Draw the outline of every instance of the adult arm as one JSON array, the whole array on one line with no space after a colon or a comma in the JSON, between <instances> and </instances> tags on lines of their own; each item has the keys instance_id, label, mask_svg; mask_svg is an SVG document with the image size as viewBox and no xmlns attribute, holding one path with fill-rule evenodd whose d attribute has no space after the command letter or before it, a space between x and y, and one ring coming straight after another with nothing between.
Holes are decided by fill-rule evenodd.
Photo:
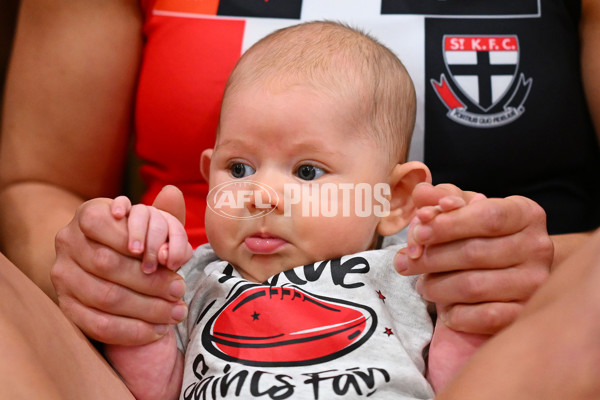
<instances>
[{"instance_id":1,"label":"adult arm","mask_svg":"<svg viewBox=\"0 0 600 400\"><path fill-rule=\"evenodd\" d=\"M596 317L600 311L600 293L597 289L597 284L600 280L600 230L589 241L563 262L529 302L517 320L510 326L491 339L475 354L458 375L435 399L474 399L568 399L572 400L595 399L600 395L600 381L597 377L597 368L600 358L600 320Z\"/></svg>"},{"instance_id":2,"label":"adult arm","mask_svg":"<svg viewBox=\"0 0 600 400\"><path fill-rule=\"evenodd\" d=\"M47 1L22 0L13 52L7 80L0 148L0 246L5 254L31 279L49 295L56 299L49 272L55 258L54 239L57 232L71 220L77 208L87 199L100 196L114 196L120 192L126 153L132 122L133 100L141 53L141 14L137 0L107 0Z\"/></svg>"},{"instance_id":3,"label":"adult arm","mask_svg":"<svg viewBox=\"0 0 600 400\"><path fill-rule=\"evenodd\" d=\"M582 0L582 14L580 26L581 46L582 74L586 96L593 123L600 142L600 79L598 79L600 72L600 2L593 0Z\"/></svg>"},{"instance_id":4,"label":"adult arm","mask_svg":"<svg viewBox=\"0 0 600 400\"><path fill-rule=\"evenodd\" d=\"M600 79L598 79L600 72L600 2L593 0L582 0L582 9L580 25L581 56L582 76L588 106L597 135L600 144ZM554 258L553 267L559 264L584 242L589 238L590 233L573 233L575 234L555 235L551 237L554 243L555 253Z\"/></svg>"},{"instance_id":5,"label":"adult arm","mask_svg":"<svg viewBox=\"0 0 600 400\"><path fill-rule=\"evenodd\" d=\"M124 384L106 361L94 348L80 330L71 323L54 303L17 268L0 253L0 355L0 399L26 399L49 400L74 399L99 400L109 399L130 400L134 399Z\"/></svg>"}]
</instances>

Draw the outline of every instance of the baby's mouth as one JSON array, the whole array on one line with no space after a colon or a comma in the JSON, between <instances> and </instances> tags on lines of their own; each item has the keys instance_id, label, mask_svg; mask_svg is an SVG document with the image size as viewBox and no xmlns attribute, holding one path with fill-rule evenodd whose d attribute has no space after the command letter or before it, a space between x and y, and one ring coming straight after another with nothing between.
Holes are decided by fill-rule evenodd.
<instances>
[{"instance_id":1,"label":"baby's mouth","mask_svg":"<svg viewBox=\"0 0 600 400\"><path fill-rule=\"evenodd\" d=\"M255 233L245 238L244 242L246 246L252 253L259 254L271 254L277 252L281 247L285 246L288 242L282 238L266 233Z\"/></svg>"}]
</instances>

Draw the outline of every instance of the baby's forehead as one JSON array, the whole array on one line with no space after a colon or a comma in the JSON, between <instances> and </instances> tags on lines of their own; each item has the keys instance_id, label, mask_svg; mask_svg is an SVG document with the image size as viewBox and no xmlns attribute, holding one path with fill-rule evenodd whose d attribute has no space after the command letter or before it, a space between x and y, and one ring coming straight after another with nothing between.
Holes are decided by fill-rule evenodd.
<instances>
[{"instance_id":1,"label":"baby's forehead","mask_svg":"<svg viewBox=\"0 0 600 400\"><path fill-rule=\"evenodd\" d=\"M370 106L374 101L371 90L362 85L340 82L333 79L323 79L307 76L292 75L283 73L274 73L267 75L262 75L258 78L244 77L231 81L224 94L223 105L227 106L231 103L238 105L249 102L258 103L266 97L278 96L283 101L297 95L309 99L313 99L327 105L323 108L316 111L336 116L340 115L355 122L357 130L363 130L362 126L370 120L369 115L372 107ZM299 109L298 112L301 116L304 111ZM306 118L311 118L311 115L306 115Z\"/></svg>"},{"instance_id":2,"label":"baby's forehead","mask_svg":"<svg viewBox=\"0 0 600 400\"><path fill-rule=\"evenodd\" d=\"M344 140L353 141L359 141L367 145L375 145L381 149L382 159L386 156L397 158L392 154L396 146L390 145L396 139L392 138L390 132L383 132L377 121L377 117L373 112L373 99L371 93L365 90L363 96L359 93L364 88L356 87L347 87L343 90L327 82L308 79L290 79L286 77L279 78L272 75L268 79L264 79L238 82L228 88L224 97L221 118L231 118L235 110L231 110L229 106L234 104L238 107L242 107L249 102L260 103L262 98L270 93L299 92L307 92L306 96L323 96L328 99L328 103L350 128L343 130ZM301 118L314 119L317 117L309 114L298 108L298 114ZM323 109L322 112L331 115L335 112L331 109ZM217 138L221 136L219 128ZM287 139L281 136L282 140Z\"/></svg>"}]
</instances>

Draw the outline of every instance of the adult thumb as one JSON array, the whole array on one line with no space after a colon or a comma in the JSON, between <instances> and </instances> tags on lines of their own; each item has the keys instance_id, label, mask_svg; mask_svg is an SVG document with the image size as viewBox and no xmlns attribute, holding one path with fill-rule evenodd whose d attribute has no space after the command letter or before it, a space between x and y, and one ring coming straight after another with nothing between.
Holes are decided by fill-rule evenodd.
<instances>
[{"instance_id":1,"label":"adult thumb","mask_svg":"<svg viewBox=\"0 0 600 400\"><path fill-rule=\"evenodd\" d=\"M175 217L183 224L185 224L185 202L183 194L178 188L172 185L165 185L156 197L152 205L158 209L169 213Z\"/></svg>"}]
</instances>

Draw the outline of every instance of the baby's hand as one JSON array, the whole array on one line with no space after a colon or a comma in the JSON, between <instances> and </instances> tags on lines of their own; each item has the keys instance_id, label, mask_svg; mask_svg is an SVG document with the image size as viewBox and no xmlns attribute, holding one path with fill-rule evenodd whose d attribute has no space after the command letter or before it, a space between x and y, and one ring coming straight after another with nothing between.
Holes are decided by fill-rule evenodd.
<instances>
[{"instance_id":1,"label":"baby's hand","mask_svg":"<svg viewBox=\"0 0 600 400\"><path fill-rule=\"evenodd\" d=\"M143 255L141 266L142 271L147 274L153 273L159 265L165 266L169 269L175 271L191 258L193 250L188 241L184 227L178 219L169 213L159 210L155 207L139 204L132 206L130 200L123 195L115 199L111 206L112 215L117 219L128 218L127 222L129 235L128 240L128 248L134 254Z\"/></svg>"},{"instance_id":2,"label":"baby's hand","mask_svg":"<svg viewBox=\"0 0 600 400\"><path fill-rule=\"evenodd\" d=\"M423 227L430 222L441 213L452 211L465 206L468 204L463 197L453 195L449 195L441 198L436 206L425 206L417 209L416 214L409 225L407 240L407 254L410 259L418 259L423 253L424 247L421 241L422 236L427 234L426 230L431 228ZM485 196L477 194L468 202L470 203L479 199L485 198Z\"/></svg>"},{"instance_id":3,"label":"baby's hand","mask_svg":"<svg viewBox=\"0 0 600 400\"><path fill-rule=\"evenodd\" d=\"M484 342L488 340L489 336L454 331L438 320L436 324L430 347L429 355L428 378L436 393L440 391L456 374L460 368ZM417 259L421 257L424 251L424 246L420 240L427 240L427 229L432 229L426 225L441 214L450 212L466 206L471 203L486 198L481 194L477 194L468 202L461 196L451 195L440 198L437 205L431 206L426 206L419 208L409 227L407 256L413 259ZM436 303L437 314L439 314L439 307Z\"/></svg>"}]
</instances>

